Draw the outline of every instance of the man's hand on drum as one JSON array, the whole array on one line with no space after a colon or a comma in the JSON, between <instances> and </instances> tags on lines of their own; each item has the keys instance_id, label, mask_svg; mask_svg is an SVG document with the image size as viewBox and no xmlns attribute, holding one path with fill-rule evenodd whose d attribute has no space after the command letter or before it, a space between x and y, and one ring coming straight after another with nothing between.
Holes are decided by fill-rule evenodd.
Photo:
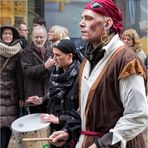
<instances>
[{"instance_id":1,"label":"man's hand on drum","mask_svg":"<svg viewBox=\"0 0 148 148\"><path fill-rule=\"evenodd\" d=\"M54 123L55 124L59 124L59 118L57 117L52 114L41 114L41 117L42 121L47 122Z\"/></svg>"},{"instance_id":2,"label":"man's hand on drum","mask_svg":"<svg viewBox=\"0 0 148 148\"><path fill-rule=\"evenodd\" d=\"M36 104L34 105L39 105L43 103L43 99L41 97L35 96L30 96L32 97L28 97L27 101L26 99L26 104L31 103Z\"/></svg>"},{"instance_id":3,"label":"man's hand on drum","mask_svg":"<svg viewBox=\"0 0 148 148\"><path fill-rule=\"evenodd\" d=\"M53 132L51 136L49 137L49 141L51 144L56 146L59 147L63 146L69 138L69 134L67 132L63 131L55 131L57 132Z\"/></svg>"}]
</instances>

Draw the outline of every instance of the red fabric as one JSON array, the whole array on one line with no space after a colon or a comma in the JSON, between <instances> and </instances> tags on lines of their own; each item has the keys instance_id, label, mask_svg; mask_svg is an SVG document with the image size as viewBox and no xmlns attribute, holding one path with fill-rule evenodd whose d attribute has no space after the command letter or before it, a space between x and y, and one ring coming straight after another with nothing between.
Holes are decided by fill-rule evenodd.
<instances>
[{"instance_id":1,"label":"red fabric","mask_svg":"<svg viewBox=\"0 0 148 148\"><path fill-rule=\"evenodd\" d=\"M77 141L72 141L71 146L70 144L70 148L75 148L75 147L77 143Z\"/></svg>"},{"instance_id":2,"label":"red fabric","mask_svg":"<svg viewBox=\"0 0 148 148\"><path fill-rule=\"evenodd\" d=\"M82 136L83 135L94 136L102 137L105 133L106 134L105 132L101 132L87 131L81 131Z\"/></svg>"},{"instance_id":3,"label":"red fabric","mask_svg":"<svg viewBox=\"0 0 148 148\"><path fill-rule=\"evenodd\" d=\"M42 59L43 61L45 58L45 54L47 53L48 49L44 47L42 48L35 47L35 49L40 55L40 56Z\"/></svg>"},{"instance_id":4,"label":"red fabric","mask_svg":"<svg viewBox=\"0 0 148 148\"><path fill-rule=\"evenodd\" d=\"M122 18L122 14L119 8L117 8L117 7L112 0L93 0L85 6L85 9L89 9L92 10L92 11L104 16L108 16L112 18L114 23L113 26L113 30L111 31L116 32L117 32L119 35L122 29L122 23L121 25ZM102 7L96 8L92 8L91 5L95 2L97 2L102 5Z\"/></svg>"}]
</instances>

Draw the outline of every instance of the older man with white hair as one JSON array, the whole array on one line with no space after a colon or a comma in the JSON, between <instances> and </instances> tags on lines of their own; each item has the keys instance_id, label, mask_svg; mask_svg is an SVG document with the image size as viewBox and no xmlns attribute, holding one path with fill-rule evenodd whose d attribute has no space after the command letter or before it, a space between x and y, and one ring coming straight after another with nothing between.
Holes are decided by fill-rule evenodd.
<instances>
[{"instance_id":1,"label":"older man with white hair","mask_svg":"<svg viewBox=\"0 0 148 148\"><path fill-rule=\"evenodd\" d=\"M45 27L43 26L36 26L33 28L32 37L32 42L30 46L24 50L21 56L21 63L23 71L24 79L24 91L25 99L26 99L30 96L37 95L41 97L42 96L46 95L48 91L47 86L47 82L48 82L47 78L48 72L54 63L54 59L53 61L52 56L51 50L47 42L47 32ZM30 113L38 113L43 112L45 111L43 106L30 106L29 109Z\"/></svg>"}]
</instances>

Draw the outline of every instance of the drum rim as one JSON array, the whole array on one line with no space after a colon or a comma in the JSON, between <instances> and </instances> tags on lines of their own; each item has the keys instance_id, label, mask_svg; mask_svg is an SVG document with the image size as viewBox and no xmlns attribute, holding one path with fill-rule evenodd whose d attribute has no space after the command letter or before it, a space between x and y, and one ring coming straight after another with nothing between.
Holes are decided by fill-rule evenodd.
<instances>
[{"instance_id":1,"label":"drum rim","mask_svg":"<svg viewBox=\"0 0 148 148\"><path fill-rule=\"evenodd\" d=\"M22 120L30 117L30 118L34 116L35 118L35 116L39 116L42 114L40 113L34 113L36 114L31 114L23 116L19 118L18 118L14 121L13 122L11 125L11 127L12 131L17 132L22 132L20 133L25 132L31 132L40 130L48 127L50 123L46 123L46 122L41 123L42 125L42 127L38 127L35 129L29 130L25 130L22 128L23 129L19 128L19 125L17 130L16 128L18 126L15 124L21 124L19 122Z\"/></svg>"}]
</instances>

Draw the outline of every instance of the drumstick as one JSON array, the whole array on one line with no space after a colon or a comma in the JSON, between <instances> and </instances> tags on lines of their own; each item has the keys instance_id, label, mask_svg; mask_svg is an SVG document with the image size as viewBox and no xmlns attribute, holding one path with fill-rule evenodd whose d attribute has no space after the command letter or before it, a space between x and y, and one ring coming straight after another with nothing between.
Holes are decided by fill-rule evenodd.
<instances>
[{"instance_id":1,"label":"drumstick","mask_svg":"<svg viewBox=\"0 0 148 148\"><path fill-rule=\"evenodd\" d=\"M21 140L25 142L26 141L48 141L53 139L49 138L24 138ZM59 140L62 141L66 141L64 140Z\"/></svg>"},{"instance_id":2,"label":"drumstick","mask_svg":"<svg viewBox=\"0 0 148 148\"><path fill-rule=\"evenodd\" d=\"M49 138L23 138L22 141L49 141Z\"/></svg>"}]
</instances>

